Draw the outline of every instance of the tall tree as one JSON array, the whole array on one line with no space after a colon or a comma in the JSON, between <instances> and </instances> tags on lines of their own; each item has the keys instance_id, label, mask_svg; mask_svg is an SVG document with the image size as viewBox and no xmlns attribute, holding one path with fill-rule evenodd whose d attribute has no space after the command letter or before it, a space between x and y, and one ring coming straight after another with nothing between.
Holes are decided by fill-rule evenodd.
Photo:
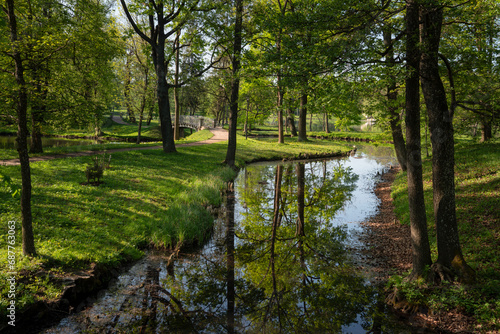
<instances>
[{"instance_id":1,"label":"tall tree","mask_svg":"<svg viewBox=\"0 0 500 334\"><path fill-rule=\"evenodd\" d=\"M149 35L139 27L129 11L129 7L124 0L120 0L123 9L130 24L138 35L151 46L152 56L156 74L157 86L157 93L163 149L164 153L176 152L170 112L169 91L172 87L167 81L168 63L166 52L166 43L167 39L178 31L187 20L187 18L181 18L180 23L174 20L187 11L194 9L198 1L191 3L180 2L174 1L171 8L163 2L156 3L155 1L151 0L146 4L146 8L143 9L148 17L149 25Z\"/></svg>"},{"instance_id":2,"label":"tall tree","mask_svg":"<svg viewBox=\"0 0 500 334\"><path fill-rule=\"evenodd\" d=\"M454 167L454 158L453 115L449 110L445 90L439 73L438 56L443 18L443 4L439 1L427 1L422 4L422 15L421 20L422 24L421 35L422 54L421 61L421 83L427 109L432 146L433 195L434 213L437 235L438 257L435 268L443 279L449 280L451 278L444 275L450 269L454 270L462 280L469 282L474 280L474 271L465 262L461 249L456 217ZM441 266L447 269L442 270Z\"/></svg>"},{"instance_id":3,"label":"tall tree","mask_svg":"<svg viewBox=\"0 0 500 334\"><path fill-rule=\"evenodd\" d=\"M156 75L157 87L157 99L164 153L176 152L169 96L170 89L184 85L185 82L174 84L168 83L168 74L172 59L175 54L175 48L167 49L169 38L175 38L178 32L190 22L194 22L197 27L204 27L191 34L197 38L196 43L201 44L198 48L203 52L203 44L214 38L214 36L200 36L200 31L208 35L215 24L215 18L209 15L219 7L219 2L211 2L199 0L175 0L167 3L150 0L146 3L136 2L129 6L124 0L120 0L122 7L129 22L136 33L150 45ZM131 16L130 8L134 9L137 15L147 17L148 25L147 30L138 24L138 21ZM218 59L214 59L212 54L211 62L204 69L195 68L190 72L191 76L199 76L206 72Z\"/></svg>"},{"instance_id":4,"label":"tall tree","mask_svg":"<svg viewBox=\"0 0 500 334\"><path fill-rule=\"evenodd\" d=\"M230 110L230 119L228 143L225 163L229 166L235 168L236 146L237 144L236 135L238 119L238 105L239 91L242 45L242 34L243 26L242 28L243 14L243 0L236 0L235 5L235 16L234 33L233 52L231 61L232 65L232 80L231 87Z\"/></svg>"},{"instance_id":5,"label":"tall tree","mask_svg":"<svg viewBox=\"0 0 500 334\"><path fill-rule=\"evenodd\" d=\"M440 56L446 66L448 74L448 83L443 75L444 85L449 84L450 104L450 110L454 110L455 131L475 135L477 127L480 126L481 136L481 141L486 141L492 138L493 134L492 130L500 124L500 93L499 66L497 61L500 51L498 44L500 33L500 27L498 19L500 15L500 3L495 0L479 0L473 2L469 2L447 9L443 30L443 36L453 36L453 38L443 38L440 44Z\"/></svg>"},{"instance_id":6,"label":"tall tree","mask_svg":"<svg viewBox=\"0 0 500 334\"><path fill-rule=\"evenodd\" d=\"M412 276L417 277L423 276L426 268L432 263L428 238L427 223L423 189L422 170L420 124L420 92L419 88L420 64L419 36L419 15L420 5L419 0L406 0L406 59L407 68L406 91L406 129L407 171L409 205L413 261L413 269Z\"/></svg>"},{"instance_id":7,"label":"tall tree","mask_svg":"<svg viewBox=\"0 0 500 334\"><path fill-rule=\"evenodd\" d=\"M21 198L22 230L22 247L24 255L35 256L36 254L32 225L31 196L32 195L31 182L31 175L27 144L28 131L27 126L27 116L28 100L24 69L20 47L20 40L18 35L17 20L15 11L14 0L6 0L5 5L2 9L7 13L8 23L10 32L11 50L9 56L13 58L14 62L14 75L18 86L16 100L17 120L18 128L17 137L18 151L21 167L21 177L22 181Z\"/></svg>"}]
</instances>

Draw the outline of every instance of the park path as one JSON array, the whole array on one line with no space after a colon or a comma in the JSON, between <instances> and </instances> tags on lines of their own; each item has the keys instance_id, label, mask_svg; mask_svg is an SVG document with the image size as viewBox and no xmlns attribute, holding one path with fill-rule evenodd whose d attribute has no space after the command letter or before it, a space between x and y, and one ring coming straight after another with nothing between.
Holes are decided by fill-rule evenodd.
<instances>
[{"instance_id":1,"label":"park path","mask_svg":"<svg viewBox=\"0 0 500 334\"><path fill-rule=\"evenodd\" d=\"M211 138L206 140L197 142L181 144L176 144L176 148L183 147L196 146L210 144L228 140L228 131L221 128L214 128L209 130L214 134ZM50 160L62 158L89 156L104 152L102 151L83 151L77 152L60 154L46 155L47 156L30 157L30 163L34 162ZM142 147L132 147L126 148L112 149L106 150L106 153L129 151L133 150L162 149L161 145L156 146ZM0 165L7 166L12 166L19 165L20 163L19 159L7 159L3 160L0 160Z\"/></svg>"}]
</instances>

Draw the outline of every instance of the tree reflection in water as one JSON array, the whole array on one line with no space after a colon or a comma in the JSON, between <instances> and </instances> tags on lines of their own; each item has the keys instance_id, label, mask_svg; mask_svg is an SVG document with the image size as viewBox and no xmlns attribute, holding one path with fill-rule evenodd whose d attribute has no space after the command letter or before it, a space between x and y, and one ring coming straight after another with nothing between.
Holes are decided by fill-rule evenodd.
<instances>
[{"instance_id":1,"label":"tree reflection in water","mask_svg":"<svg viewBox=\"0 0 500 334\"><path fill-rule=\"evenodd\" d=\"M348 325L357 322L360 331L381 332L381 324L386 324L377 301L377 293L355 269L350 262L347 229L335 223L335 214L348 203L356 186L357 176L339 161L315 161L305 163L267 164L251 165L241 172L233 191L228 191L225 200L225 212L214 229L212 241L197 254L186 254L174 260L165 258L149 263L140 283L122 302L114 316L105 315L97 308L87 318L109 329L142 333L198 333L333 333L352 330ZM88 330L96 327L83 326Z\"/></svg>"},{"instance_id":2,"label":"tree reflection in water","mask_svg":"<svg viewBox=\"0 0 500 334\"><path fill-rule=\"evenodd\" d=\"M376 292L350 264L345 242L347 236L345 228L336 226L333 221L336 212L350 200L357 176L339 163L320 161L305 163L251 166L244 170L236 189L238 211L235 223L235 193L230 193L226 196L224 224L223 229L214 233L220 237L212 243L210 249L194 260L185 260L176 272L176 285L170 277L162 282L190 311L191 323L196 331L220 333L290 333L294 332L307 333L341 332L344 327L361 319L366 330L373 329L373 315L377 313ZM180 331L187 328L170 326L169 330Z\"/></svg>"}]
</instances>

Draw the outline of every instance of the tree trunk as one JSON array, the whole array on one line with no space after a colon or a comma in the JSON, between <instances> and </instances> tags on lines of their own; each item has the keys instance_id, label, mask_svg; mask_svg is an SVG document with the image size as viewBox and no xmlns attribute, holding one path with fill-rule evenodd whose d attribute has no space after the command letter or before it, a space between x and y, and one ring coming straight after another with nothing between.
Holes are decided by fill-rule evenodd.
<instances>
[{"instance_id":1,"label":"tree trunk","mask_svg":"<svg viewBox=\"0 0 500 334\"><path fill-rule=\"evenodd\" d=\"M284 143L284 138L283 119L283 99L284 93L283 88L280 83L281 81L280 75L278 75L278 93L277 100L278 128L278 143Z\"/></svg>"},{"instance_id":2,"label":"tree trunk","mask_svg":"<svg viewBox=\"0 0 500 334\"><path fill-rule=\"evenodd\" d=\"M30 153L43 153L42 136L42 125L44 118L45 114L47 113L46 100L48 92L46 87L47 83L45 81L45 87L39 74L40 70L38 69L36 64L32 64L32 70L35 83L35 87L36 95L31 104L31 113L32 129L31 134Z\"/></svg>"},{"instance_id":3,"label":"tree trunk","mask_svg":"<svg viewBox=\"0 0 500 334\"><path fill-rule=\"evenodd\" d=\"M429 119L429 128L431 135L432 150L433 190L434 215L437 235L438 257L437 264L456 271L460 279L469 282L474 280L474 271L466 263L463 257L460 244L456 216L454 170L454 143L452 117L449 110L444 87L439 75L438 58L438 53L443 16L442 9L432 5L423 5L422 12L422 29L421 34L423 51L421 61L421 83Z\"/></svg>"},{"instance_id":4,"label":"tree trunk","mask_svg":"<svg viewBox=\"0 0 500 334\"><path fill-rule=\"evenodd\" d=\"M421 147L420 120L419 64L420 53L418 48L419 38L419 4L417 0L408 0L406 11L407 35L406 49L407 51L407 67L409 75L406 80L406 129L407 173L409 206L413 261L412 277L423 277L426 267L432 263L428 238L426 214L424 198L422 174Z\"/></svg>"},{"instance_id":5,"label":"tree trunk","mask_svg":"<svg viewBox=\"0 0 500 334\"><path fill-rule=\"evenodd\" d=\"M149 84L148 75L148 70L146 69L145 73L145 77L143 91L141 103L139 113L138 134L136 144L140 144L141 142L141 136L142 126L144 115L144 111L146 107L147 93L148 88Z\"/></svg>"},{"instance_id":6,"label":"tree trunk","mask_svg":"<svg viewBox=\"0 0 500 334\"><path fill-rule=\"evenodd\" d=\"M298 140L299 142L303 141L307 141L307 129L306 131L307 123L307 93L303 92L301 95L300 99L299 118ZM307 83L304 85L307 86Z\"/></svg>"},{"instance_id":7,"label":"tree trunk","mask_svg":"<svg viewBox=\"0 0 500 334\"><path fill-rule=\"evenodd\" d=\"M295 124L294 115L292 110L291 109L287 109L287 121L290 127L291 135L292 137L296 137L298 134L297 135L297 130Z\"/></svg>"},{"instance_id":8,"label":"tree trunk","mask_svg":"<svg viewBox=\"0 0 500 334\"><path fill-rule=\"evenodd\" d=\"M388 110L390 119L390 125L397 159L403 171L407 171L407 156L404 137L401 126L401 119L396 105L398 94L396 84L396 78L390 73L389 78L390 83L387 87ZM389 69L393 68L395 64L394 53L392 47L392 35L390 29L386 27L383 34L385 47L391 49L387 53L386 59Z\"/></svg>"},{"instance_id":9,"label":"tree trunk","mask_svg":"<svg viewBox=\"0 0 500 334\"><path fill-rule=\"evenodd\" d=\"M249 98L248 96L246 100L247 104L246 113L245 122L244 131L245 135L245 139L248 139L248 131L249 133L248 125L249 127L248 121L250 109L250 103Z\"/></svg>"},{"instance_id":10,"label":"tree trunk","mask_svg":"<svg viewBox=\"0 0 500 334\"><path fill-rule=\"evenodd\" d=\"M169 93L169 89L170 87L166 81L166 75L167 71L165 63L165 57L164 50L165 44L163 28L159 28L159 41L156 47L156 54L157 60L155 63L157 79L157 94L161 131L163 146L163 151L166 153L176 152L170 110Z\"/></svg>"},{"instance_id":11,"label":"tree trunk","mask_svg":"<svg viewBox=\"0 0 500 334\"><path fill-rule=\"evenodd\" d=\"M236 136L238 116L238 107L239 85L240 82L239 75L241 64L240 60L242 44L242 27L243 5L243 0L236 0L236 13L233 52L232 67L231 101L230 102L230 121L227 152L225 162L230 167L235 168L236 145L237 147Z\"/></svg>"},{"instance_id":12,"label":"tree trunk","mask_svg":"<svg viewBox=\"0 0 500 334\"><path fill-rule=\"evenodd\" d=\"M482 120L481 125L482 125L481 130L481 142L485 142L491 139L492 137L492 130L491 121L489 120Z\"/></svg>"},{"instance_id":13,"label":"tree trunk","mask_svg":"<svg viewBox=\"0 0 500 334\"><path fill-rule=\"evenodd\" d=\"M31 115L32 127L31 136L30 149L30 153L43 153L42 134L42 125L44 113L46 113L46 107L41 105L36 106L32 106Z\"/></svg>"},{"instance_id":14,"label":"tree trunk","mask_svg":"<svg viewBox=\"0 0 500 334\"><path fill-rule=\"evenodd\" d=\"M21 168L21 178L22 182L21 197L22 233L22 246L23 254L29 256L35 256L36 254L32 225L31 196L31 177L27 143L28 132L27 127L27 110L28 104L23 64L20 51L18 49L17 23L14 8L14 0L6 0L8 21L10 32L10 40L12 44L14 62L15 64L15 78L18 86L17 95L17 116L18 120L17 145Z\"/></svg>"},{"instance_id":15,"label":"tree trunk","mask_svg":"<svg viewBox=\"0 0 500 334\"><path fill-rule=\"evenodd\" d=\"M176 48L175 55L175 64L174 87L174 103L175 115L174 136L174 140L180 140L180 112L179 91L178 93L179 88L177 86L179 82L179 55L180 51L179 49L180 29L177 33L176 39L174 43L174 48Z\"/></svg>"},{"instance_id":16,"label":"tree trunk","mask_svg":"<svg viewBox=\"0 0 500 334\"><path fill-rule=\"evenodd\" d=\"M132 123L135 123L135 117L132 108L130 88L131 84L131 75L130 62L129 58L130 56L130 52L127 52L126 62L125 66L126 74L124 85L124 95L126 107L127 111L128 121Z\"/></svg>"}]
</instances>

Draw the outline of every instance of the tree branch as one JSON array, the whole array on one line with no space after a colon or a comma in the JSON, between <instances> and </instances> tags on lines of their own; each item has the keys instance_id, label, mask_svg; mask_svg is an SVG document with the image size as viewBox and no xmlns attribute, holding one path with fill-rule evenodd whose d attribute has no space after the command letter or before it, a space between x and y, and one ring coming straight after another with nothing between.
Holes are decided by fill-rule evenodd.
<instances>
[{"instance_id":1,"label":"tree branch","mask_svg":"<svg viewBox=\"0 0 500 334\"><path fill-rule=\"evenodd\" d=\"M151 45L153 46L153 40L150 38L140 30L136 23L133 19L124 0L120 0L120 2L129 22L132 26L135 32L143 39Z\"/></svg>"},{"instance_id":2,"label":"tree branch","mask_svg":"<svg viewBox=\"0 0 500 334\"><path fill-rule=\"evenodd\" d=\"M439 57L442 59L445 64L447 68L448 76L450 84L451 91L450 98L451 96L451 101L449 113L450 118L453 118L454 114L457 104L456 97L456 93L454 81L453 74L450 62L449 61L443 54L439 53Z\"/></svg>"}]
</instances>

